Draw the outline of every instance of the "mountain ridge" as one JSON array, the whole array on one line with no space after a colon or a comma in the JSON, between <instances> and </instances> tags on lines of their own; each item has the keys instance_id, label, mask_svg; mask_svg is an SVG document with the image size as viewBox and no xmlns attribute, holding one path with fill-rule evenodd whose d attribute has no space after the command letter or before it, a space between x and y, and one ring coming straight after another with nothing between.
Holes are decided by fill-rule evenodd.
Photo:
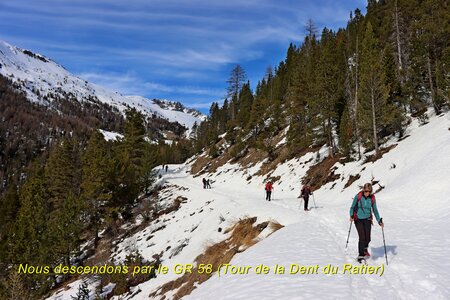
<instances>
[{"instance_id":1,"label":"mountain ridge","mask_svg":"<svg viewBox=\"0 0 450 300\"><path fill-rule=\"evenodd\" d=\"M166 100L150 99L140 96L127 96L117 92L109 90L98 85L87 81L74 75L61 65L44 55L14 46L4 41L0 40L0 74L12 80L19 85L20 89L27 94L27 98L31 101L38 102L45 105L50 105L56 95L61 96L70 95L74 97L81 103L85 101L91 101L92 96L101 102L108 104L119 109L122 113L129 107L133 107L148 116L154 115L172 122L177 122L189 129L187 135L188 138L193 125L206 119L206 116L194 109L187 108L179 102Z\"/></svg>"}]
</instances>

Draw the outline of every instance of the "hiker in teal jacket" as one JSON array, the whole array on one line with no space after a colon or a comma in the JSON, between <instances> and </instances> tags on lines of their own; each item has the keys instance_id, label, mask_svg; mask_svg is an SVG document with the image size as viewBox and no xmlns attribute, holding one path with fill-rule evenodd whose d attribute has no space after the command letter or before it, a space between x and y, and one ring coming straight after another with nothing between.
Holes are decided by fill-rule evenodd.
<instances>
[{"instance_id":1,"label":"hiker in teal jacket","mask_svg":"<svg viewBox=\"0 0 450 300\"><path fill-rule=\"evenodd\" d=\"M384 225L378 211L375 199L375 197L372 193L372 187L371 183L366 183L364 186L362 191L356 195L354 199L350 208L350 222L355 221L355 226L358 232L359 238L358 248L359 252L358 260L371 255L368 251L368 246L370 242L371 238L372 214L372 209L378 223L382 228Z\"/></svg>"}]
</instances>

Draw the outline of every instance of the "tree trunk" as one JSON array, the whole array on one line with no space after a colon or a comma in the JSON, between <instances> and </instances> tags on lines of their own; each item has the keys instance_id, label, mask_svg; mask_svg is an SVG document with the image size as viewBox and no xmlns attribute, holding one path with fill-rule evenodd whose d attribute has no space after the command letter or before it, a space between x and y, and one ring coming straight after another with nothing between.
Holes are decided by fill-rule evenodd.
<instances>
[{"instance_id":1,"label":"tree trunk","mask_svg":"<svg viewBox=\"0 0 450 300\"><path fill-rule=\"evenodd\" d=\"M95 230L94 245L94 249L97 249L99 241L99 227L97 223L95 225Z\"/></svg>"},{"instance_id":2,"label":"tree trunk","mask_svg":"<svg viewBox=\"0 0 450 300\"><path fill-rule=\"evenodd\" d=\"M356 66L355 85L355 127L357 143L358 153L358 158L360 161L361 157L360 140L358 121L357 115L358 115L357 109L358 111L358 36L356 39Z\"/></svg>"},{"instance_id":3,"label":"tree trunk","mask_svg":"<svg viewBox=\"0 0 450 300\"><path fill-rule=\"evenodd\" d=\"M435 96L436 98L435 93L432 75L431 67L431 63L430 56L429 52L427 52L427 63L428 75L431 93L431 101L437 115L438 114L441 112L437 106Z\"/></svg>"},{"instance_id":4,"label":"tree trunk","mask_svg":"<svg viewBox=\"0 0 450 300\"><path fill-rule=\"evenodd\" d=\"M328 121L327 135L329 151L329 157L332 158L334 157L334 146L332 134L332 128L330 116L327 121Z\"/></svg>"},{"instance_id":5,"label":"tree trunk","mask_svg":"<svg viewBox=\"0 0 450 300\"><path fill-rule=\"evenodd\" d=\"M397 0L395 2L395 17L396 35L396 39L398 55L398 74L400 81L400 82L403 87L403 77L402 72L403 68L401 51L400 34L398 18L398 11Z\"/></svg>"},{"instance_id":6,"label":"tree trunk","mask_svg":"<svg viewBox=\"0 0 450 300\"><path fill-rule=\"evenodd\" d=\"M377 137L376 122L375 103L374 88L376 87L372 86L371 89L371 97L372 115L373 134L373 140L376 153L376 156L380 155L379 154L378 141Z\"/></svg>"}]
</instances>

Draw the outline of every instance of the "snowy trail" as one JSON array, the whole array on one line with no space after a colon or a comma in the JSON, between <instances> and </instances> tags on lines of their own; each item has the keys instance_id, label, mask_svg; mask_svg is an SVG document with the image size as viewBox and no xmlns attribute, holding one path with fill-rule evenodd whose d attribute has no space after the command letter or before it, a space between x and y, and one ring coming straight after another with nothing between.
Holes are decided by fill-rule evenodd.
<instances>
[{"instance_id":1,"label":"snowy trail","mask_svg":"<svg viewBox=\"0 0 450 300\"><path fill-rule=\"evenodd\" d=\"M364 276L368 281L368 287L383 287L383 293L390 293L385 297L405 299L416 299L422 297L428 297L431 292L436 299L448 299L450 292L448 284L448 274L449 260L441 259L445 256L445 252L450 246L450 241L446 239L436 239L434 235L438 229L445 230L445 224L440 224L436 220L430 224L424 223L423 218L411 217L398 220L397 212L391 213L387 210L381 213L390 220L397 220L386 226L385 233L388 239L386 243L389 262L383 277L377 278ZM341 257L346 257L348 262L355 264L353 257L357 254L357 236L356 229L352 223L350 240L347 250L345 244L348 231L348 222L343 226L348 218L348 206L343 209L341 205L334 206L330 203L321 210L312 210L310 215L315 218L314 222L321 225L315 227L317 234L325 234L331 237L326 247L330 247L338 252L340 256L334 257L333 262L342 261ZM372 228L372 241L370 245L372 256L369 260L369 264L385 264L385 260L381 229L376 223ZM417 236L413 237L406 232L417 232ZM308 224L308 228L312 228L312 224ZM430 273L428 269L436 270ZM395 245L388 242L395 241ZM360 284L362 281L354 281ZM400 250L402 254L398 255Z\"/></svg>"},{"instance_id":2,"label":"snowy trail","mask_svg":"<svg viewBox=\"0 0 450 300\"><path fill-rule=\"evenodd\" d=\"M204 299L204 297L217 297L215 284L226 284L232 292L235 285L236 293L230 292L222 299L251 299L250 295L269 295L276 297L275 291L280 290L278 296L285 298L296 299L295 293L301 299L317 297L318 290L324 297L323 284L327 283L330 298L377 298L381 296L391 299L415 299L419 297L427 297L431 292L436 299L446 299L450 294L449 288L441 288L446 285L448 261L443 266L440 258L450 246L448 240L433 240L433 233L440 226L437 221L423 226L420 216L395 211L391 214L382 203L379 208L381 215L387 220L396 220L385 227L389 264L383 276L371 275L350 275L346 274L328 275L321 274L311 275L274 274L262 275L228 275L212 279L204 284L187 299ZM289 197L284 193L275 193L275 199L270 202L264 201L264 192L252 186L235 188L229 185L216 183L211 190L204 190L201 185L201 177L185 176L173 176L170 182L189 188L191 193L200 199L213 198L235 208L250 216L264 214L285 225L286 215L291 216L288 226L233 259L232 264L255 266L262 264L273 266L277 264L287 266L296 263L300 265L338 266L341 270L344 264L358 265L354 259L357 253L357 233L353 224L348 249L344 249L349 225L348 218L349 200L343 206L343 201L327 201L327 197L315 197L317 208L314 208L314 201L311 197L309 204L311 211L305 213L300 206L300 199L295 198L295 191ZM385 263L384 249L380 227L376 223L372 229L372 236L370 265L378 266ZM410 235L401 234L410 230L420 233L414 240ZM427 273L429 268L439 271ZM208 295L201 292L211 291Z\"/></svg>"},{"instance_id":3,"label":"snowy trail","mask_svg":"<svg viewBox=\"0 0 450 300\"><path fill-rule=\"evenodd\" d=\"M263 190L248 186L244 188L217 182L213 183L211 189L203 189L201 181L203 177L193 177L187 174L184 168L166 178L170 181L169 182L189 189L187 196L193 199L201 199L202 202L204 199L220 201L226 209L231 210L230 205L238 210L241 216L253 216L272 217L283 224L297 222L300 216L297 211L288 206L274 205L277 201L276 199L270 202L264 200L265 195Z\"/></svg>"},{"instance_id":4,"label":"snowy trail","mask_svg":"<svg viewBox=\"0 0 450 300\"><path fill-rule=\"evenodd\" d=\"M189 194L195 195L200 199L212 199L225 202L234 207L239 206L240 211L258 214L258 207L270 212L275 220L278 212L282 218L279 222L283 224L286 214L293 215L297 218L295 222L251 248L252 259L244 253L235 257L231 263L235 265L256 267L259 263L273 267L277 264L286 267L288 273L290 264L307 265L317 265L321 268L329 264L341 267L347 263L358 265L348 252L355 252L356 247L351 244L346 252L342 234L346 234L345 229L335 226L337 222L329 222L320 214L328 207L320 205L308 212L299 209L300 199L292 197L285 199L281 196L269 202L263 200L264 194L250 188L250 192L242 193L242 189L233 189L226 185L217 185L210 189L203 189L201 185L201 177L196 178L186 175L173 174L169 181L174 184L189 188ZM258 275L254 274L236 275L224 275L216 280L219 285L225 279L231 290L224 299L249 299L257 281L255 293L269 295L286 299L286 293L302 293L297 299L315 298L318 292L323 290L324 279L333 286L328 295L332 298L340 294L338 298L359 297L375 298L377 294L377 286L390 286L383 277L370 278L365 275L351 275L345 274L325 275L320 273L318 274L303 275L299 274L277 274ZM400 297L395 288L390 288L385 295L391 299ZM195 296L195 291L191 299L201 299L212 296L217 297L215 293L208 295ZM376 260L376 264L383 263L384 255ZM233 285L240 286L233 293ZM243 289L248 292L242 294ZM270 252L265 248L270 247ZM273 292L279 290L278 294Z\"/></svg>"},{"instance_id":5,"label":"snowy trail","mask_svg":"<svg viewBox=\"0 0 450 300\"><path fill-rule=\"evenodd\" d=\"M219 296L215 291L224 284L228 287L226 296L222 294L218 299L255 299L261 297L255 295L271 295L263 298L298 299L308 299L317 298L318 293L322 298L339 299L358 298L415 299L429 296L431 292L435 299L448 299L449 289L442 289L446 279L444 274L425 274L421 272L421 265L441 269L435 260L423 255L409 257L409 259L397 259L396 246L387 244L390 263L382 277L375 275L356 275L342 274L330 275L318 274L302 275L298 274L236 275L222 275L203 284L201 288L194 291L187 299L202 299ZM274 200L270 205L293 211L300 217L299 221L282 229L245 252L234 258L231 263L238 266L255 266L262 264L273 267L277 264L288 267L292 264L307 265L317 265L321 268L329 264L336 266L341 270L344 264L360 265L353 260L357 249L357 237L354 225L352 225L352 232L348 249L344 249L348 228L348 222L342 221L342 216L348 220L346 207L342 213L342 207L334 208L325 204L319 209L313 209L309 212L298 211L298 199L291 198L278 202ZM380 228L376 224L372 230L371 257L369 264L375 266L385 264L385 260ZM410 237L402 239L391 236L400 244L408 243ZM431 250L435 249L442 255L441 245L428 245ZM225 198L227 193L232 194L231 190L222 189L219 194ZM402 225L410 228L417 221L409 220ZM251 202L262 204L260 199L251 199ZM441 282L440 288L432 282L436 280ZM417 241L422 251L424 245ZM328 286L324 291L324 284ZM414 244L408 246L414 248ZM389 226L385 231L389 231Z\"/></svg>"}]
</instances>

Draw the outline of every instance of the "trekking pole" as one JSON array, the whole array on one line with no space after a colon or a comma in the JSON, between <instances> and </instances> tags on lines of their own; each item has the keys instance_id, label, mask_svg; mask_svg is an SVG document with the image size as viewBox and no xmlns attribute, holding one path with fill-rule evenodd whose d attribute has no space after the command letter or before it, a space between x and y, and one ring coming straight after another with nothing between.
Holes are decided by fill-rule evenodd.
<instances>
[{"instance_id":1,"label":"trekking pole","mask_svg":"<svg viewBox=\"0 0 450 300\"><path fill-rule=\"evenodd\" d=\"M384 249L385 253L386 263L388 265L387 253L386 248L384 233L384 229L382 226L382 233L383 237Z\"/></svg>"},{"instance_id":2,"label":"trekking pole","mask_svg":"<svg viewBox=\"0 0 450 300\"><path fill-rule=\"evenodd\" d=\"M315 200L314 194L312 194L315 208L316 210L317 208Z\"/></svg>"},{"instance_id":3,"label":"trekking pole","mask_svg":"<svg viewBox=\"0 0 450 300\"><path fill-rule=\"evenodd\" d=\"M352 222L350 222L350 227L349 228L347 240L345 249L346 247L347 249L350 234L352 225Z\"/></svg>"}]
</instances>

